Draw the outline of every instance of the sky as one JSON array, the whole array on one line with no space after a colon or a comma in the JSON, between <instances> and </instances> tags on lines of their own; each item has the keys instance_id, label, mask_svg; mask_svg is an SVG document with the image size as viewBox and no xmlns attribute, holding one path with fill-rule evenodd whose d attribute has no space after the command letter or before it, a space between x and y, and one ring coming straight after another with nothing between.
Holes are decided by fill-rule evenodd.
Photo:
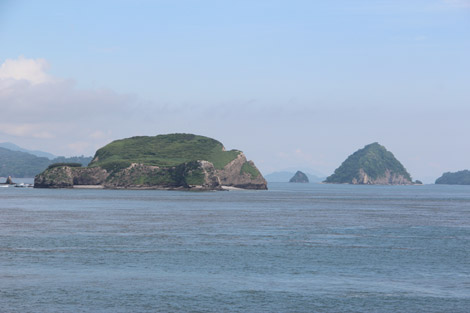
<instances>
[{"instance_id":1,"label":"sky","mask_svg":"<svg viewBox=\"0 0 470 313\"><path fill-rule=\"evenodd\" d=\"M470 115L470 0L341 0L317 1L235 0L231 1L205 0L22 1L0 0L0 142L12 142L24 148L46 151L58 155L93 155L97 149L114 140L133 136L175 133L193 133L218 139L229 149L240 149L256 164L263 174L289 169L301 169L328 176L353 152L372 142L378 142L394 153L415 179L432 182L444 172L470 169L469 119Z\"/></svg>"}]
</instances>

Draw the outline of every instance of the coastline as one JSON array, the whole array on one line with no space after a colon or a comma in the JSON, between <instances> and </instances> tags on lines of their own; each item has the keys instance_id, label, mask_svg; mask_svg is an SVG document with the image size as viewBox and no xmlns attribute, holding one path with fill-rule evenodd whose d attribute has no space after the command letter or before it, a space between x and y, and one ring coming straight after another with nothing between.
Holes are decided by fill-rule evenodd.
<instances>
[{"instance_id":1,"label":"coastline","mask_svg":"<svg viewBox=\"0 0 470 313\"><path fill-rule=\"evenodd\" d=\"M246 190L238 187L228 186L222 186L219 188L208 188L201 185L195 185L188 188L182 187L174 187L152 186L146 186L118 187L110 187L103 185L73 185L72 187L56 188L44 188L47 189L96 189L119 190L165 190L188 191L227 191Z\"/></svg>"},{"instance_id":2,"label":"coastline","mask_svg":"<svg viewBox=\"0 0 470 313\"><path fill-rule=\"evenodd\" d=\"M70 189L103 189L106 188L102 185L75 185Z\"/></svg>"}]
</instances>

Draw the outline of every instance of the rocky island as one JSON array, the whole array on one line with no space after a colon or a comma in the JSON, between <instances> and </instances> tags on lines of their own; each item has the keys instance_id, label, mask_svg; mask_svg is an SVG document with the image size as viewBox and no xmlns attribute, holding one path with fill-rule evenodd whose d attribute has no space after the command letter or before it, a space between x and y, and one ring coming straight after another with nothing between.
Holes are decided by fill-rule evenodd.
<instances>
[{"instance_id":1,"label":"rocky island","mask_svg":"<svg viewBox=\"0 0 470 313\"><path fill-rule=\"evenodd\" d=\"M412 185L413 183L410 175L402 164L383 146L378 143L372 143L357 151L348 157L335 172L324 181L326 183L362 184L399 185Z\"/></svg>"},{"instance_id":2,"label":"rocky island","mask_svg":"<svg viewBox=\"0 0 470 313\"><path fill-rule=\"evenodd\" d=\"M35 177L34 188L77 188L81 187L119 189L171 189L194 190L220 190L226 187L233 187L245 189L267 189L267 183L252 161L248 161L243 153L238 150L225 151L224 146L218 141L207 137L190 134L170 134L154 136L140 136L114 141L98 150L93 159L87 167L82 167L78 164L54 164Z\"/></svg>"},{"instance_id":3,"label":"rocky island","mask_svg":"<svg viewBox=\"0 0 470 313\"><path fill-rule=\"evenodd\" d=\"M470 185L470 171L468 170L461 170L463 171L453 172L455 173L449 172L445 173L435 181L435 184L439 184L458 185Z\"/></svg>"},{"instance_id":4,"label":"rocky island","mask_svg":"<svg viewBox=\"0 0 470 313\"><path fill-rule=\"evenodd\" d=\"M306 174L300 171L297 171L293 177L288 181L291 183L309 183L309 180Z\"/></svg>"}]
</instances>

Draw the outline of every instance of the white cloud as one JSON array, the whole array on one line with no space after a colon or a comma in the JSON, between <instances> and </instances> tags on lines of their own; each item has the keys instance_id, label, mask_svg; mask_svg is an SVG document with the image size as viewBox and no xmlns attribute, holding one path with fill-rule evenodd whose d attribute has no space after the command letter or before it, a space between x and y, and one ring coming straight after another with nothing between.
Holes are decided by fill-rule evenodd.
<instances>
[{"instance_id":1,"label":"white cloud","mask_svg":"<svg viewBox=\"0 0 470 313\"><path fill-rule=\"evenodd\" d=\"M49 66L46 60L42 59L27 59L21 56L17 59L7 59L0 67L0 79L5 80L9 79L18 80L25 80L29 82L34 85L39 84L50 82L53 80L46 72Z\"/></svg>"},{"instance_id":2,"label":"white cloud","mask_svg":"<svg viewBox=\"0 0 470 313\"><path fill-rule=\"evenodd\" d=\"M22 56L17 59L9 59L0 65L0 139L12 141L19 144L28 140L34 140L39 146L31 147L59 154L93 154L95 146L100 146L109 142L111 133L115 133L126 127L138 110L138 99L132 96L120 94L106 89L78 89L73 81L54 78L47 73L48 64L44 59L27 59ZM87 145L82 143L89 140Z\"/></svg>"}]
</instances>

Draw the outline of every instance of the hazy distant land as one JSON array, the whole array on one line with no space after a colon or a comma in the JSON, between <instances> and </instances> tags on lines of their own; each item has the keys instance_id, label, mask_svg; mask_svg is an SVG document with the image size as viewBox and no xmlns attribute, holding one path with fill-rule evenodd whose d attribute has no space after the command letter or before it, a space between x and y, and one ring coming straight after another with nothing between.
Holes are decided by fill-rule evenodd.
<instances>
[{"instance_id":1,"label":"hazy distant land","mask_svg":"<svg viewBox=\"0 0 470 313\"><path fill-rule=\"evenodd\" d=\"M45 157L39 157L30 153L19 151L13 151L6 148L0 147L0 177L5 177L9 176L22 178L27 177L33 177L45 170L49 165L62 162L65 163L79 163L86 166L92 159L92 157L79 156L75 157L56 157L52 160Z\"/></svg>"},{"instance_id":2,"label":"hazy distant land","mask_svg":"<svg viewBox=\"0 0 470 313\"><path fill-rule=\"evenodd\" d=\"M465 170L456 172L453 173L449 172L445 173L435 181L435 184L439 184L458 185L470 185L470 171L468 170Z\"/></svg>"}]
</instances>

